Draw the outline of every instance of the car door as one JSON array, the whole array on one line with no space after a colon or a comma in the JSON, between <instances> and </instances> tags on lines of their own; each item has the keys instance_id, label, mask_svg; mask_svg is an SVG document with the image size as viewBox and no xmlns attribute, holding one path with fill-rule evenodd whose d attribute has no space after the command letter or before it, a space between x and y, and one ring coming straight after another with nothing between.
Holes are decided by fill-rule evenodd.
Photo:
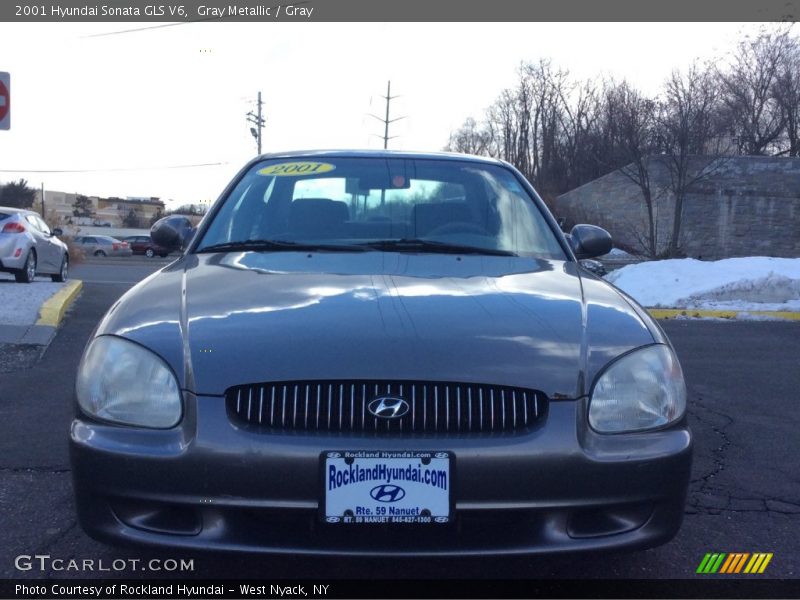
<instances>
[{"instance_id":1,"label":"car door","mask_svg":"<svg viewBox=\"0 0 800 600\"><path fill-rule=\"evenodd\" d=\"M58 238L54 236L50 228L44 220L38 216L34 216L39 225L40 229L44 235L44 242L47 246L51 268L50 273L59 273L63 254L63 247L58 243Z\"/></svg>"},{"instance_id":2,"label":"car door","mask_svg":"<svg viewBox=\"0 0 800 600\"><path fill-rule=\"evenodd\" d=\"M37 257L37 272L51 273L53 268L52 263L53 262L52 251L48 242L47 237L38 219L32 214L26 214L25 219L29 225L28 230L34 238L34 246Z\"/></svg>"},{"instance_id":3,"label":"car door","mask_svg":"<svg viewBox=\"0 0 800 600\"><path fill-rule=\"evenodd\" d=\"M97 248L97 243L96 239L92 236L84 236L82 239L82 246L84 251L86 255L92 255Z\"/></svg>"}]
</instances>

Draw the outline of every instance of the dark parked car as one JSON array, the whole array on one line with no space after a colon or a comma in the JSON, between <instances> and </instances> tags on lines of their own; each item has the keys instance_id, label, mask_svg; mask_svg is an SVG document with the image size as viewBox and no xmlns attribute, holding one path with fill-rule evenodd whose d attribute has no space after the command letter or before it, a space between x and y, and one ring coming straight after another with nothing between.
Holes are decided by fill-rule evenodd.
<instances>
[{"instance_id":1,"label":"dark parked car","mask_svg":"<svg viewBox=\"0 0 800 600\"><path fill-rule=\"evenodd\" d=\"M133 254L143 254L149 258L151 258L157 255L164 257L168 256L170 250L154 243L150 236L140 236L130 236L122 238L122 240L128 243L132 250Z\"/></svg>"},{"instance_id":2,"label":"dark parked car","mask_svg":"<svg viewBox=\"0 0 800 600\"><path fill-rule=\"evenodd\" d=\"M529 183L510 164L464 155L357 151L267 154L244 166L195 232L186 217L170 216L155 224L151 235L161 246L185 249L179 259L125 294L101 321L79 363L70 448L79 521L89 535L108 542L271 552L365 555L473 555L651 547L673 538L682 521L693 445L686 421L686 389L677 356L659 325L627 295L579 267L577 260L608 253L612 240L602 228L577 224L568 241Z\"/></svg>"}]
</instances>

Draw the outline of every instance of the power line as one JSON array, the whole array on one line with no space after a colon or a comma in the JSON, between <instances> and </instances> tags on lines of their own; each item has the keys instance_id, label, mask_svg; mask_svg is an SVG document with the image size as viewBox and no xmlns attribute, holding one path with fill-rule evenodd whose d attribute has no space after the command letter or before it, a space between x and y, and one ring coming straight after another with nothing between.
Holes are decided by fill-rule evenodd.
<instances>
[{"instance_id":1,"label":"power line","mask_svg":"<svg viewBox=\"0 0 800 600\"><path fill-rule=\"evenodd\" d=\"M172 27L189 24L196 22L211 20L212 19L199 19L194 21L163 24L117 31L81 36L81 39L85 39L103 37L117 35L162 28Z\"/></svg>"},{"instance_id":2,"label":"power line","mask_svg":"<svg viewBox=\"0 0 800 600\"><path fill-rule=\"evenodd\" d=\"M96 169L55 169L51 170L37 169L0 169L1 173L78 173L111 172L141 171L156 170L181 169L215 166L222 166L230 164L229 162L217 162L215 163L203 163L184 165L176 165L148 167L108 168Z\"/></svg>"},{"instance_id":3,"label":"power line","mask_svg":"<svg viewBox=\"0 0 800 600\"><path fill-rule=\"evenodd\" d=\"M389 124L405 118L407 117L404 116L389 120L390 112L390 101L400 96L391 96L391 81L387 81L387 95L382 97L386 99L386 107L385 118L381 118L372 114L369 115L384 123L384 149L388 149L388 140L399 136L388 136ZM379 138L377 134L372 134Z\"/></svg>"},{"instance_id":4,"label":"power line","mask_svg":"<svg viewBox=\"0 0 800 600\"><path fill-rule=\"evenodd\" d=\"M250 128L250 132L256 140L257 144L257 151L259 156L262 152L262 130L266 121L262 117L262 109L263 103L261 97L261 93L259 90L257 98L257 114L255 114L251 111L247 113L246 117L248 122L252 123L255 126Z\"/></svg>"},{"instance_id":5,"label":"power line","mask_svg":"<svg viewBox=\"0 0 800 600\"><path fill-rule=\"evenodd\" d=\"M118 35L163 28L172 27L197 23L217 21L224 22L230 22L229 17L210 16L212 17L197 18L186 21L161 24L115 31L97 34L86 35L80 37L83 39L112 36L113 35ZM309 0L303 0L298 2L293 3L298 6L308 4ZM276 8L282 6L279 4L265 5L271 8Z\"/></svg>"}]
</instances>

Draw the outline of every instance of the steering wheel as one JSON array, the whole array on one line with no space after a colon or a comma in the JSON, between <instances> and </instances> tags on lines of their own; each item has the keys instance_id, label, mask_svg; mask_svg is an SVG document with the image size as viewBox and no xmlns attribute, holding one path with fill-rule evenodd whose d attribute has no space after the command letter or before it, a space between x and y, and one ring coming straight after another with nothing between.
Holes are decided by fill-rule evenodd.
<instances>
[{"instance_id":1,"label":"steering wheel","mask_svg":"<svg viewBox=\"0 0 800 600\"><path fill-rule=\"evenodd\" d=\"M435 227L427 233L428 236L432 236L459 233L469 233L481 235L489 235L489 232L484 228L477 224L463 221L455 221Z\"/></svg>"}]
</instances>

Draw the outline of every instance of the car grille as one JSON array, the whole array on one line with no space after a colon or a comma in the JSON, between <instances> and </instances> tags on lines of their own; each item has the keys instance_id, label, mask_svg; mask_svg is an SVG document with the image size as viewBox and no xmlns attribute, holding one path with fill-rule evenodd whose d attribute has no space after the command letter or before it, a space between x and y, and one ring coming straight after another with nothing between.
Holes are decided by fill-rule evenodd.
<instances>
[{"instance_id":1,"label":"car grille","mask_svg":"<svg viewBox=\"0 0 800 600\"><path fill-rule=\"evenodd\" d=\"M234 422L276 429L367 432L457 432L475 433L519 430L535 427L547 411L547 396L539 391L515 387L444 382L328 381L296 381L235 386L225 391L228 414ZM405 399L409 410L404 416L392 418L376 417L369 410L370 402L386 396Z\"/></svg>"}]
</instances>

